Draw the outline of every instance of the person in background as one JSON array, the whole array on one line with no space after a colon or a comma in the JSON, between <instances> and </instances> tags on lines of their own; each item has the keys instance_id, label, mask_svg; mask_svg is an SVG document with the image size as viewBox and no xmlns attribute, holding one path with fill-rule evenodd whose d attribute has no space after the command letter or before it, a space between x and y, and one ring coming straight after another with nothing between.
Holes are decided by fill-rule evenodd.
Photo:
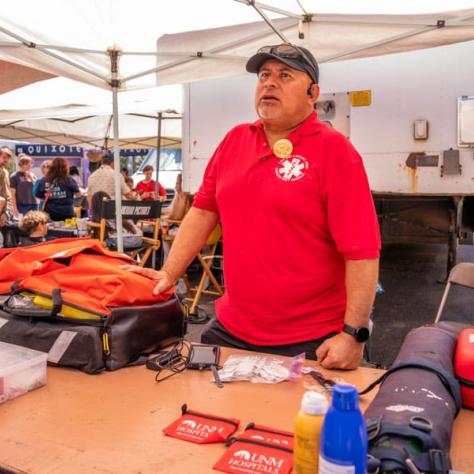
<instances>
[{"instance_id":1,"label":"person in background","mask_svg":"<svg viewBox=\"0 0 474 474\"><path fill-rule=\"evenodd\" d=\"M81 197L75 198L73 203L74 207L77 211L76 214L79 212L82 218L88 206L87 199L85 195L85 190L83 186L83 181L80 174L79 170L77 166L70 166L69 171L70 176L72 177L78 186L81 193Z\"/></svg>"},{"instance_id":2,"label":"person in background","mask_svg":"<svg viewBox=\"0 0 474 474\"><path fill-rule=\"evenodd\" d=\"M5 147L0 147L0 197L3 201L0 212L0 227L2 227L7 223L9 219L9 215L12 211L11 207L12 203L9 175L7 168L9 162L13 154L9 147L3 146Z\"/></svg>"},{"instance_id":3,"label":"person in background","mask_svg":"<svg viewBox=\"0 0 474 474\"><path fill-rule=\"evenodd\" d=\"M79 172L79 169L75 166L71 166L69 170L69 173L70 175L74 180L77 184L79 188L83 188L83 182Z\"/></svg>"},{"instance_id":4,"label":"person in background","mask_svg":"<svg viewBox=\"0 0 474 474\"><path fill-rule=\"evenodd\" d=\"M11 175L10 180L10 184L12 200L12 207L14 216L23 215L32 210L37 210L37 203L33 193L33 187L36 180L35 176L31 173L32 162L32 158L25 154L21 153L18 157L18 162L19 170Z\"/></svg>"},{"instance_id":5,"label":"person in background","mask_svg":"<svg viewBox=\"0 0 474 474\"><path fill-rule=\"evenodd\" d=\"M92 207L92 196L99 191L103 191L113 199L115 199L115 184L114 161L113 155L108 153L102 157L102 163L100 167L89 176L88 184L87 197L89 209ZM119 173L120 179L120 186L122 195L122 199L134 199L134 194L131 190L125 183L123 175Z\"/></svg>"},{"instance_id":6,"label":"person in background","mask_svg":"<svg viewBox=\"0 0 474 474\"><path fill-rule=\"evenodd\" d=\"M80 197L81 193L77 184L69 174L68 162L63 158L55 158L52 163L47 175L40 184L36 196L37 197L44 200L43 210L49 214L52 221L61 221L75 216L73 202L74 198Z\"/></svg>"},{"instance_id":7,"label":"person in background","mask_svg":"<svg viewBox=\"0 0 474 474\"><path fill-rule=\"evenodd\" d=\"M167 290L180 278L220 220L223 230L224 276L227 291L216 303L217 319L212 321L202 335L201 342L290 356L304 352L307 358L316 358L325 369L354 369L359 364L368 335L369 318L377 284L380 237L376 213L362 159L349 141L342 134L318 120L314 105L319 95L319 69L315 59L308 49L285 43L260 48L247 62L246 71L257 74L255 109L260 119L253 123L238 125L229 132L218 146L207 166L201 186L195 196L193 205L184 219L161 271L130 266L124 268L156 280L155 295Z\"/></svg>"},{"instance_id":8,"label":"person in background","mask_svg":"<svg viewBox=\"0 0 474 474\"><path fill-rule=\"evenodd\" d=\"M152 179L154 169L152 165L147 165L143 168L143 172L145 176L145 179L139 182L136 187L135 190L143 201L149 201L160 200L162 203L166 198L166 189L158 182L158 188L156 188L156 181Z\"/></svg>"},{"instance_id":9,"label":"person in background","mask_svg":"<svg viewBox=\"0 0 474 474\"><path fill-rule=\"evenodd\" d=\"M131 194L134 196L130 199L135 200L140 200L140 197L137 192L133 191L134 186L134 182L132 177L126 176L124 179L126 184L129 188L131 191L132 189Z\"/></svg>"},{"instance_id":10,"label":"person in background","mask_svg":"<svg viewBox=\"0 0 474 474\"><path fill-rule=\"evenodd\" d=\"M168 219L176 221L181 221L185 215L192 206L193 200L193 195L190 193L182 191L182 174L178 173L176 180L175 189L175 193L170 205L166 208L162 210L162 217Z\"/></svg>"},{"instance_id":11,"label":"person in background","mask_svg":"<svg viewBox=\"0 0 474 474\"><path fill-rule=\"evenodd\" d=\"M48 231L47 223L48 221L48 216L45 212L39 211L28 211L18 226L23 235L20 238L21 245L25 246L28 245L32 245L46 241L46 235Z\"/></svg>"},{"instance_id":12,"label":"person in background","mask_svg":"<svg viewBox=\"0 0 474 474\"><path fill-rule=\"evenodd\" d=\"M44 179L48 172L51 166L52 161L48 159L43 161L40 167L42 173L42 177L36 180L33 186L32 193L35 197L42 179L44 182ZM43 200L39 200L38 206L39 210L43 208Z\"/></svg>"},{"instance_id":13,"label":"person in background","mask_svg":"<svg viewBox=\"0 0 474 474\"><path fill-rule=\"evenodd\" d=\"M121 173L125 179L129 177L129 172L128 168L124 167L121 168Z\"/></svg>"}]
</instances>

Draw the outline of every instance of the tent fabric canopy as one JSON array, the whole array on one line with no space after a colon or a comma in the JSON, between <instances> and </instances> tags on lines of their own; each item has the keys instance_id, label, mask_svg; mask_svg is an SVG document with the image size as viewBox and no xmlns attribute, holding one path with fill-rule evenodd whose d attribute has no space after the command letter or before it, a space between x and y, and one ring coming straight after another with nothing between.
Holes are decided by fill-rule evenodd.
<instances>
[{"instance_id":1,"label":"tent fabric canopy","mask_svg":"<svg viewBox=\"0 0 474 474\"><path fill-rule=\"evenodd\" d=\"M104 146L105 140L111 136L112 110L109 91L63 78L56 78L31 85L0 96L0 138L14 140L88 147L95 146ZM120 147L157 147L158 117L161 112L162 124L162 133L161 146L175 146L181 143L181 121L182 91L181 86L169 86L140 91L122 92L119 114Z\"/></svg>"},{"instance_id":2,"label":"tent fabric canopy","mask_svg":"<svg viewBox=\"0 0 474 474\"><path fill-rule=\"evenodd\" d=\"M321 62L384 54L474 39L474 3L468 1L452 0L449 4L453 11L411 14L407 12L432 10L443 3L413 0L396 14L392 1L352 2L353 8L337 11L341 0L323 4L317 0L267 0L267 4L242 0L176 0L172 2L150 2L146 0L70 0L66 2L59 0L17 0L0 11L0 59L105 88L110 88L110 61L107 49L114 46L120 49L119 71L123 89L133 89L242 73L245 60L261 45L277 43L283 41L261 17L258 10L276 23L285 39L310 48ZM360 13L363 4L371 4L376 14Z\"/></svg>"},{"instance_id":3,"label":"tent fabric canopy","mask_svg":"<svg viewBox=\"0 0 474 474\"><path fill-rule=\"evenodd\" d=\"M320 63L368 57L434 47L474 39L474 9L422 15L401 16L397 15L314 15L310 21L303 21L303 17L276 19L273 23L287 42L303 46L311 50ZM158 83L189 82L244 73L246 60L262 45L277 44L283 41L264 22L230 26L211 30L165 35L158 40L157 45L160 62L174 60L177 64L169 69L165 62L157 77ZM195 59L185 62L184 58L191 56Z\"/></svg>"},{"instance_id":4,"label":"tent fabric canopy","mask_svg":"<svg viewBox=\"0 0 474 474\"><path fill-rule=\"evenodd\" d=\"M5 61L0 61L0 95L14 89L25 86L25 85L54 77L50 74L44 73L44 72Z\"/></svg>"}]
</instances>

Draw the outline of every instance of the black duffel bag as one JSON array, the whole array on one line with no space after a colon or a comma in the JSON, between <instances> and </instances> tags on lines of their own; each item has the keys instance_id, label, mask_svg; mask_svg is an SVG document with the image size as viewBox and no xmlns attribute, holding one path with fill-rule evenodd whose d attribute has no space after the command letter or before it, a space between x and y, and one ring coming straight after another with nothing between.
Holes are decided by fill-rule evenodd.
<instances>
[{"instance_id":1,"label":"black duffel bag","mask_svg":"<svg viewBox=\"0 0 474 474\"><path fill-rule=\"evenodd\" d=\"M458 323L443 322L438 325L416 328L409 332L392 367L380 378L360 393L363 395L381 383L378 393L365 412L369 444L368 473L411 474L418 471L427 474L447 474L451 468L449 454L453 422L461 407L460 389L453 370L453 359L458 333L461 327Z\"/></svg>"},{"instance_id":2,"label":"black duffel bag","mask_svg":"<svg viewBox=\"0 0 474 474\"><path fill-rule=\"evenodd\" d=\"M67 318L61 315L60 310L62 303L59 289L53 293L53 306L50 310L38 307L31 303L31 299L18 294L13 295L3 302L3 311L0 311L0 341L19 345L48 353L48 365L63 366L76 368L88 373L96 373L106 370L115 370L125 366L145 363L148 354L176 341L184 336L185 322L180 303L175 297L167 301L147 306L120 307L112 308L109 316L92 320L88 319Z\"/></svg>"}]
</instances>

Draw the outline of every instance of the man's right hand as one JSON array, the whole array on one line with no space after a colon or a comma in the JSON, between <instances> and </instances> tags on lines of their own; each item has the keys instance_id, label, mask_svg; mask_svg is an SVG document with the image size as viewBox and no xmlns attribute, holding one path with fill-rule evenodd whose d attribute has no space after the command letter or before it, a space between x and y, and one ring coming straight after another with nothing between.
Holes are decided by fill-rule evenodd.
<instances>
[{"instance_id":1,"label":"man's right hand","mask_svg":"<svg viewBox=\"0 0 474 474\"><path fill-rule=\"evenodd\" d=\"M149 268L145 268L135 265L122 265L121 268L126 270L146 277L157 282L157 283L153 290L153 295L158 295L170 289L174 284L168 272L163 270L157 271Z\"/></svg>"}]
</instances>

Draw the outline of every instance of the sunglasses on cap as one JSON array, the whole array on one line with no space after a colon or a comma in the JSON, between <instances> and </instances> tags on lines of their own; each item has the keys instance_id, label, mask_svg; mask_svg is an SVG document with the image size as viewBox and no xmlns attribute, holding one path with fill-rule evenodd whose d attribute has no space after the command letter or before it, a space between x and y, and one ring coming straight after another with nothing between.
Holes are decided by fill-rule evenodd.
<instances>
[{"instance_id":1,"label":"sunglasses on cap","mask_svg":"<svg viewBox=\"0 0 474 474\"><path fill-rule=\"evenodd\" d=\"M284 44L265 46L259 48L257 52L247 63L247 71L252 72L258 72L259 67L262 65L261 59L261 55L267 55L279 59L291 67L306 72L311 78L316 85L319 80L319 72L317 63L310 53L303 48L298 47L288 43L282 43ZM256 59L260 56L260 60Z\"/></svg>"},{"instance_id":2,"label":"sunglasses on cap","mask_svg":"<svg viewBox=\"0 0 474 474\"><path fill-rule=\"evenodd\" d=\"M290 44L279 44L281 45L265 46L262 47L257 50L257 54L260 53L273 54L279 56L283 58L292 59L304 59L307 63L313 67L313 63L303 51L297 47Z\"/></svg>"}]
</instances>

